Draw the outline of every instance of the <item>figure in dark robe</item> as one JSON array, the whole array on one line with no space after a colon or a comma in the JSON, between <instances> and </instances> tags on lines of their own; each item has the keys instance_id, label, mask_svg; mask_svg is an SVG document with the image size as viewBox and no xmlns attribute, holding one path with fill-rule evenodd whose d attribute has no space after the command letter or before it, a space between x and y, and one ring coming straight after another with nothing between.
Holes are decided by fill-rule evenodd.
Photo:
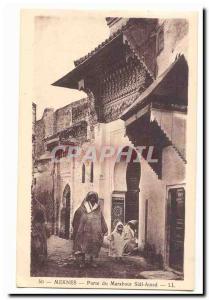
<instances>
[{"instance_id":1,"label":"figure in dark robe","mask_svg":"<svg viewBox=\"0 0 209 300\"><path fill-rule=\"evenodd\" d=\"M125 239L124 254L127 255L131 255L135 253L138 249L138 245L136 235L136 228L138 225L138 221L136 220L130 220L124 227L124 241Z\"/></svg>"},{"instance_id":2,"label":"figure in dark robe","mask_svg":"<svg viewBox=\"0 0 209 300\"><path fill-rule=\"evenodd\" d=\"M72 224L73 230L72 238L74 242L73 248L75 256L81 257L80 266L84 266L86 257L88 261L93 267L97 265L93 262L94 258L97 258L103 243L103 239L108 230L98 199L98 194L94 192L89 192L79 208L75 212Z\"/></svg>"},{"instance_id":3,"label":"figure in dark robe","mask_svg":"<svg viewBox=\"0 0 209 300\"><path fill-rule=\"evenodd\" d=\"M47 260L47 237L46 218L46 214L45 209L42 204L38 201L33 199L32 212L32 217L31 238L31 268L32 272L34 272L44 265L44 264Z\"/></svg>"}]
</instances>

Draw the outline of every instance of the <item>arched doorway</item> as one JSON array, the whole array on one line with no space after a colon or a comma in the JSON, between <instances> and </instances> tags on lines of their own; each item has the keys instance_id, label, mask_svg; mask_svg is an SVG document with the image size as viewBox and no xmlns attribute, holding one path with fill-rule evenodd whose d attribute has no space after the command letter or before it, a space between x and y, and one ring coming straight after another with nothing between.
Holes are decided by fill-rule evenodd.
<instances>
[{"instance_id":1,"label":"arched doorway","mask_svg":"<svg viewBox=\"0 0 209 300\"><path fill-rule=\"evenodd\" d=\"M112 230L119 220L123 222L123 223L127 223L128 221L135 220L139 221L139 185L141 173L141 166L139 160L137 160L137 154L136 150L130 147L124 147L122 151L121 150L120 160L115 162L114 173L114 190L112 196L111 221ZM126 151L127 153L131 150L132 152L131 156L128 162L127 159Z\"/></svg>"},{"instance_id":2,"label":"arched doorway","mask_svg":"<svg viewBox=\"0 0 209 300\"><path fill-rule=\"evenodd\" d=\"M60 223L60 237L67 239L69 239L70 229L70 203L71 193L69 185L66 185L65 189L64 189L62 201L63 206L61 210Z\"/></svg>"}]
</instances>

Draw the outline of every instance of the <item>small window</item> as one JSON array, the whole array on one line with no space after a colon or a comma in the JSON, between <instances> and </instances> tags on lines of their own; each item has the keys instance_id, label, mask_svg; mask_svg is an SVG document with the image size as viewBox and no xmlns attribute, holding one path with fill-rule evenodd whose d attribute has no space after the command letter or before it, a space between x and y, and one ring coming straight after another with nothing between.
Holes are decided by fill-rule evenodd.
<instances>
[{"instance_id":1,"label":"small window","mask_svg":"<svg viewBox=\"0 0 209 300\"><path fill-rule=\"evenodd\" d=\"M85 183L85 164L83 164L82 167L82 183Z\"/></svg>"},{"instance_id":2,"label":"small window","mask_svg":"<svg viewBox=\"0 0 209 300\"><path fill-rule=\"evenodd\" d=\"M93 183L94 177L94 167L93 162L91 162L91 166L90 175L90 182Z\"/></svg>"},{"instance_id":3,"label":"small window","mask_svg":"<svg viewBox=\"0 0 209 300\"><path fill-rule=\"evenodd\" d=\"M157 37L157 54L159 54L164 48L164 31L162 26L158 32Z\"/></svg>"}]
</instances>

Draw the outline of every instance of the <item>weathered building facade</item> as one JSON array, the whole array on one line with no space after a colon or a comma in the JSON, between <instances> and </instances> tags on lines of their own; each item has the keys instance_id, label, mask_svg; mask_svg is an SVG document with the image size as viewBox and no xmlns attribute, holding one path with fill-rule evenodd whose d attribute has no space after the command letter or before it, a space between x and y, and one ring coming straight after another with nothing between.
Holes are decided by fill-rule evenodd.
<instances>
[{"instance_id":1,"label":"weathered building facade","mask_svg":"<svg viewBox=\"0 0 209 300\"><path fill-rule=\"evenodd\" d=\"M138 235L139 249L154 256L161 261L164 266L183 272L185 214L184 209L185 205L186 135L186 123L188 96L188 75L187 50L188 22L184 19L140 19L106 18L107 24L110 28L110 37L90 53L76 61L74 69L52 85L82 90L88 94L86 98L54 111L50 109L45 110L42 119L35 122L35 140L36 190L39 197L48 210L48 220L52 225L53 233L65 238L69 238L73 214L90 189L98 192L109 231L119 219L124 223L133 219L138 220ZM84 163L79 159L70 159L62 153L56 161L52 159L53 148L61 146L77 145L84 149L93 144L98 149L110 145L116 150L113 156L101 161L97 158L93 161L89 160ZM144 147L140 161L134 162L139 147ZM133 157L128 163L125 158L131 149ZM150 153L148 149L152 149L152 160L148 160Z\"/></svg>"}]
</instances>

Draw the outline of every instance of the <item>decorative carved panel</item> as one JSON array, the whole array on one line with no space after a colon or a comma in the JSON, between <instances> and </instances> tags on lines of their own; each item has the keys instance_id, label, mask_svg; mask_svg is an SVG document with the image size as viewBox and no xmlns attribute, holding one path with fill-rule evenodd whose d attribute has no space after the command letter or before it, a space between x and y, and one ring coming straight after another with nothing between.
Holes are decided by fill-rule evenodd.
<instances>
[{"instance_id":1,"label":"decorative carved panel","mask_svg":"<svg viewBox=\"0 0 209 300\"><path fill-rule=\"evenodd\" d=\"M114 120L120 117L124 110L130 106L143 91L152 83L152 79L147 72L140 61L136 57L132 58L129 58L128 61L111 72L99 82L99 94L100 94L98 98L100 102L100 119L102 116L103 122L109 122Z\"/></svg>"}]
</instances>

